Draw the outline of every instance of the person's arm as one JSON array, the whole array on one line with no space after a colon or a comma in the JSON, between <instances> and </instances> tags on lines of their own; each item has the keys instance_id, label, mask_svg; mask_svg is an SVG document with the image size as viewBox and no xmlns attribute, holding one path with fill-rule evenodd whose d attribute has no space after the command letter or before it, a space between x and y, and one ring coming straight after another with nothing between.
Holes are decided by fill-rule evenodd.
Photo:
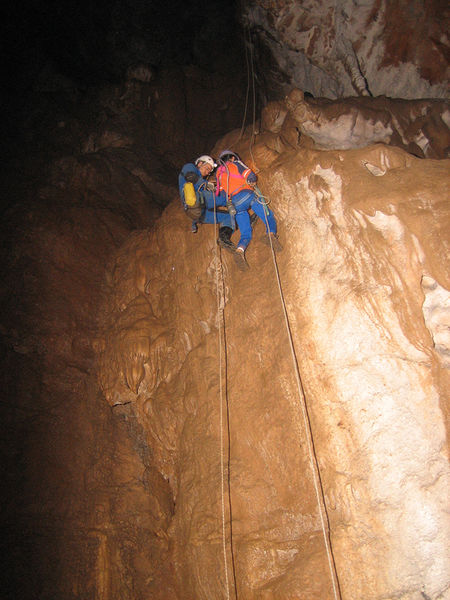
<instances>
[{"instance_id":1,"label":"person's arm","mask_svg":"<svg viewBox=\"0 0 450 600\"><path fill-rule=\"evenodd\" d=\"M197 168L194 164L188 163L182 168L179 179L180 181L180 194L185 208L191 208L198 205L198 201L195 186L201 177Z\"/></svg>"},{"instance_id":2,"label":"person's arm","mask_svg":"<svg viewBox=\"0 0 450 600\"><path fill-rule=\"evenodd\" d=\"M250 186L253 188L256 186L257 182L257 178L256 174L252 171L250 169L250 173L247 175L246 180L249 186Z\"/></svg>"},{"instance_id":3,"label":"person's arm","mask_svg":"<svg viewBox=\"0 0 450 600\"><path fill-rule=\"evenodd\" d=\"M193 184L197 183L200 177L195 166L193 165L187 165L182 169L182 174L186 181Z\"/></svg>"},{"instance_id":4,"label":"person's arm","mask_svg":"<svg viewBox=\"0 0 450 600\"><path fill-rule=\"evenodd\" d=\"M255 187L257 182L257 175L254 173L255 172L245 165L241 163L238 163L238 169L243 178L245 179L246 183L252 187Z\"/></svg>"}]
</instances>

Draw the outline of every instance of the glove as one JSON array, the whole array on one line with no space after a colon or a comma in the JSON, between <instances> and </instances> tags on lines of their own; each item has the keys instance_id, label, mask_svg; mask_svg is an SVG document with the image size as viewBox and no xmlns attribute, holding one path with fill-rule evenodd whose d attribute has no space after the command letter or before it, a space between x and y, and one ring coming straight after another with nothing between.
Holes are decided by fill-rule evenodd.
<instances>
[{"instance_id":1,"label":"glove","mask_svg":"<svg viewBox=\"0 0 450 600\"><path fill-rule=\"evenodd\" d=\"M184 174L183 174L187 182L193 183L194 184L198 182L199 177L197 173L191 171Z\"/></svg>"}]
</instances>

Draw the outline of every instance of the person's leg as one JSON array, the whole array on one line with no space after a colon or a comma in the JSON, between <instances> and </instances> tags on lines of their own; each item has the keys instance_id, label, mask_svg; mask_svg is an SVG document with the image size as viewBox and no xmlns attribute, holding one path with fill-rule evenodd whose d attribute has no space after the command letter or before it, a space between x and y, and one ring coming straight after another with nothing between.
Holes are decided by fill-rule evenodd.
<instances>
[{"instance_id":1,"label":"person's leg","mask_svg":"<svg viewBox=\"0 0 450 600\"><path fill-rule=\"evenodd\" d=\"M218 223L222 227L229 227L233 229L233 225L231 217L227 212L219 212L217 211L214 216L214 210L206 210L203 216L202 221L204 223L211 224Z\"/></svg>"},{"instance_id":2,"label":"person's leg","mask_svg":"<svg viewBox=\"0 0 450 600\"><path fill-rule=\"evenodd\" d=\"M221 212L217 212L206 210L201 221L206 224L210 224L219 223L219 233L217 243L223 248L232 252L233 252L237 249L231 240L231 237L234 232L233 224L231 217L228 213Z\"/></svg>"},{"instance_id":3,"label":"person's leg","mask_svg":"<svg viewBox=\"0 0 450 600\"><path fill-rule=\"evenodd\" d=\"M275 218L273 212L269 209L267 209L269 214L265 214L265 206L256 200L254 200L251 205L252 209L263 222L266 228L266 234L268 232L275 234L277 233L277 226ZM265 221L267 217L267 222ZM268 230L267 228L268 224Z\"/></svg>"},{"instance_id":4,"label":"person's leg","mask_svg":"<svg viewBox=\"0 0 450 600\"><path fill-rule=\"evenodd\" d=\"M251 240L252 236L252 231L249 214L247 210L237 212L235 219L241 234L239 242L238 247L245 251Z\"/></svg>"},{"instance_id":5,"label":"person's leg","mask_svg":"<svg viewBox=\"0 0 450 600\"><path fill-rule=\"evenodd\" d=\"M217 196L214 191L204 190L203 193L203 197L205 204L206 209L214 211L215 208L220 207L225 207L227 202L227 198L226 194L222 192Z\"/></svg>"},{"instance_id":6,"label":"person's leg","mask_svg":"<svg viewBox=\"0 0 450 600\"><path fill-rule=\"evenodd\" d=\"M221 247L229 251L233 252L236 250L236 246L234 244L231 240L231 237L234 232L232 228L225 226L219 228L219 234L217 242Z\"/></svg>"},{"instance_id":7,"label":"person's leg","mask_svg":"<svg viewBox=\"0 0 450 600\"><path fill-rule=\"evenodd\" d=\"M275 251L279 252L283 249L281 244L278 238L277 231L277 224L273 212L268 208L268 214L265 213L265 207L260 203L256 201L253 202L251 207L253 210L264 223L266 229L266 233L263 237L262 241L267 245L272 246Z\"/></svg>"},{"instance_id":8,"label":"person's leg","mask_svg":"<svg viewBox=\"0 0 450 600\"><path fill-rule=\"evenodd\" d=\"M226 205L227 198L226 194L222 192L216 196L214 191L206 190L203 192L203 196L205 203L205 216L204 223L212 223L216 222L219 223L221 228L223 227L235 229L235 224L228 211L222 210L217 210L219 207L223 209Z\"/></svg>"},{"instance_id":9,"label":"person's leg","mask_svg":"<svg viewBox=\"0 0 450 600\"><path fill-rule=\"evenodd\" d=\"M235 217L237 225L241 233L240 239L234 255L235 261L238 267L242 271L246 271L249 267L245 257L245 251L251 240L252 235L252 231L249 213L246 210L244 211L237 212Z\"/></svg>"},{"instance_id":10,"label":"person's leg","mask_svg":"<svg viewBox=\"0 0 450 600\"><path fill-rule=\"evenodd\" d=\"M251 240L252 236L252 230L250 218L248 211L255 194L249 190L244 190L236 195L232 199L236 212L235 220L241 234L238 246L238 250L245 251Z\"/></svg>"}]
</instances>

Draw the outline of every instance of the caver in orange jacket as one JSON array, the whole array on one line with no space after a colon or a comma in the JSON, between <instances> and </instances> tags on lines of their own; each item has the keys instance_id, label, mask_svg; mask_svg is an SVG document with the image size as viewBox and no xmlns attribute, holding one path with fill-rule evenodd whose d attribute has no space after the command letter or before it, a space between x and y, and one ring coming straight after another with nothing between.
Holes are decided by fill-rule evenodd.
<instances>
[{"instance_id":1,"label":"caver in orange jacket","mask_svg":"<svg viewBox=\"0 0 450 600\"><path fill-rule=\"evenodd\" d=\"M223 191L226 193L228 198L232 198L236 194L247 189L253 192L253 187L248 182L248 180L256 182L256 176L253 171L241 162L227 161L225 164L219 167L216 174L217 182L216 195Z\"/></svg>"}]
</instances>

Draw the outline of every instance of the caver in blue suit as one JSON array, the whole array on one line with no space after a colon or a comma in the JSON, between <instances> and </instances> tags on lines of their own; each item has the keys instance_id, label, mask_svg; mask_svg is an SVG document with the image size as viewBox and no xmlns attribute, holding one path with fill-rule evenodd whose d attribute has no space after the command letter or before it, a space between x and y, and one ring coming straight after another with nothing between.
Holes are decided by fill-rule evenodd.
<instances>
[{"instance_id":1,"label":"caver in blue suit","mask_svg":"<svg viewBox=\"0 0 450 600\"><path fill-rule=\"evenodd\" d=\"M216 222L219 223L221 229L227 227L231 229L231 234L234 229L231 217L227 212L223 212L215 211L215 207L226 207L226 195L222 193L216 196L214 190L207 181L202 176L197 166L192 163L188 163L183 166L178 179L180 197L187 216L192 218L192 231L196 232L198 223L207 223L212 224ZM197 201L195 206L191 207L186 204L184 190L186 182L193 184Z\"/></svg>"}]
</instances>

